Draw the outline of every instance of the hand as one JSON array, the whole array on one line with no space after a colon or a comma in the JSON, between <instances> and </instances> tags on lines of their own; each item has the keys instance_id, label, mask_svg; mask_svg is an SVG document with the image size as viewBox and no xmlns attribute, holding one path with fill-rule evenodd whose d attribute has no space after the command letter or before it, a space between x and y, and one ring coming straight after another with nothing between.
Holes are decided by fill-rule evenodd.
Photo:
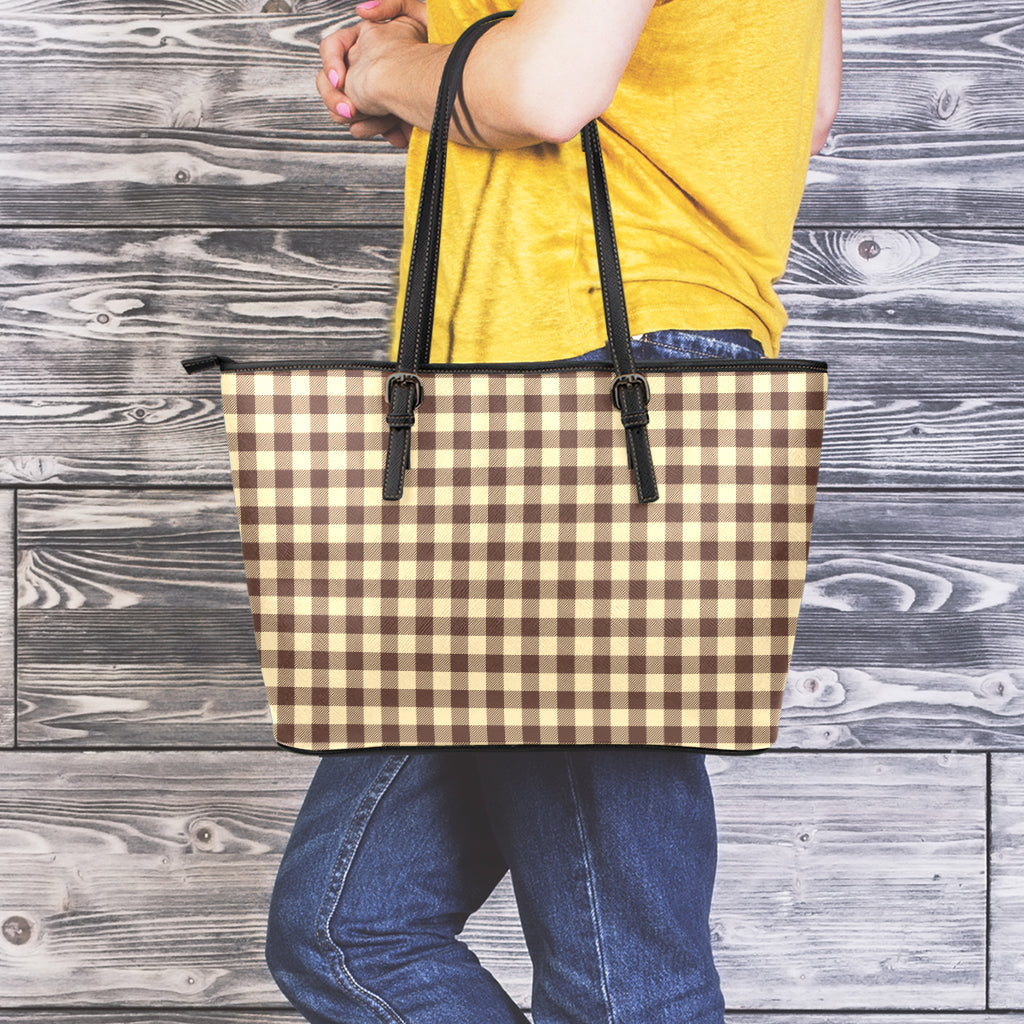
<instances>
[{"instance_id":1,"label":"hand","mask_svg":"<svg viewBox=\"0 0 1024 1024\"><path fill-rule=\"evenodd\" d=\"M353 138L366 139L379 135L398 148L407 148L412 126L389 111L380 96L379 63L386 56L394 56L396 48L426 42L427 36L426 4L419 0L369 0L355 9L364 21L329 34L321 40L320 49L323 67L316 79L316 85L333 121L348 125Z\"/></svg>"}]
</instances>

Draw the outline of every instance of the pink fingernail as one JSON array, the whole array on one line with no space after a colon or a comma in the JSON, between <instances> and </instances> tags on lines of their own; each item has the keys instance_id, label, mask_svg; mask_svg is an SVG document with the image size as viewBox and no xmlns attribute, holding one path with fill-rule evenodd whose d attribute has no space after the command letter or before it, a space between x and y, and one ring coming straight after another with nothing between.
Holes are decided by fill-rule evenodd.
<instances>
[{"instance_id":1,"label":"pink fingernail","mask_svg":"<svg viewBox=\"0 0 1024 1024\"><path fill-rule=\"evenodd\" d=\"M337 88L340 80L340 77L337 71L332 68L328 72L328 77L332 87Z\"/></svg>"},{"instance_id":2,"label":"pink fingernail","mask_svg":"<svg viewBox=\"0 0 1024 1024\"><path fill-rule=\"evenodd\" d=\"M365 0L367 1L356 6L361 9L368 10L373 9L379 6L380 0Z\"/></svg>"},{"instance_id":3,"label":"pink fingernail","mask_svg":"<svg viewBox=\"0 0 1024 1024\"><path fill-rule=\"evenodd\" d=\"M339 102L336 107L336 110L339 115L345 118L352 118L352 109L347 103Z\"/></svg>"}]
</instances>

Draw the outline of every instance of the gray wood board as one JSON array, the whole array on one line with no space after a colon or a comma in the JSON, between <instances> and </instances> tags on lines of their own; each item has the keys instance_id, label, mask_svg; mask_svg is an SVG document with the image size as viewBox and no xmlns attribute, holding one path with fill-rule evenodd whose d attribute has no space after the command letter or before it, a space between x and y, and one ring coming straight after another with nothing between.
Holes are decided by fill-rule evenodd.
<instances>
[{"instance_id":1,"label":"gray wood board","mask_svg":"<svg viewBox=\"0 0 1024 1024\"><path fill-rule=\"evenodd\" d=\"M173 1008L149 1010L142 1008L128 1008L111 1011L97 1009L69 1010L0 1009L0 1024L300 1024L304 1019L297 1011L290 1009L265 1009L261 1007L239 1011L230 1009L201 1007L177 1009ZM745 1011L731 1012L727 1010L725 1018L727 1024L1024 1024L1024 1015L1017 1013L975 1013L965 1012L945 1013L925 1010L888 1013L817 1011L782 1011L763 1013ZM526 1017L532 1021L533 1015L526 1009Z\"/></svg>"},{"instance_id":2,"label":"gray wood board","mask_svg":"<svg viewBox=\"0 0 1024 1024\"><path fill-rule=\"evenodd\" d=\"M42 229L0 229L0 324L6 343L0 355L0 394L8 396L168 394L216 396L216 374L185 379L179 360L212 349L239 359L384 357L394 308L401 232L394 228L228 229ZM960 359L957 374L986 395L1019 394L1024 328L1024 231L873 229L797 230L780 290L791 320L783 342L784 354L839 358L840 377L863 389L875 375L896 375L912 396L929 361L939 370ZM930 397L951 395L949 374L929 379Z\"/></svg>"},{"instance_id":3,"label":"gray wood board","mask_svg":"<svg viewBox=\"0 0 1024 1024\"><path fill-rule=\"evenodd\" d=\"M19 691L24 705L18 722L20 744L215 746L273 743L253 636L232 493L225 490L64 491L26 490L19 497ZM951 494L936 496L889 492L825 493L818 495L806 586L783 714L782 745L811 749L881 746L899 749L1010 748L1024 746L1024 587L1024 522L1019 494Z\"/></svg>"},{"instance_id":4,"label":"gray wood board","mask_svg":"<svg viewBox=\"0 0 1024 1024\"><path fill-rule=\"evenodd\" d=\"M0 872L5 917L20 916L25 943L2 942L6 1007L143 1006L276 1006L284 1003L263 961L265 915L275 871L316 760L279 752L25 752L0 754L0 811L9 839ZM985 982L985 757L981 755L825 754L814 757L772 753L753 758L709 757L719 816L720 853L712 925L724 989L732 1009L983 1009ZM529 1003L530 964L519 932L512 889L506 878L462 935L521 1006Z\"/></svg>"},{"instance_id":5,"label":"gray wood board","mask_svg":"<svg viewBox=\"0 0 1024 1024\"><path fill-rule=\"evenodd\" d=\"M865 45L873 29L883 42L889 34L923 32L930 28L942 27L952 34L960 27L987 21L1007 21L1007 8L1004 0L960 0L955 6L936 0L843 0L843 16L848 35L855 28L861 45ZM268 6L267 17L283 17L289 13L266 5L264 0L5 0L5 11L27 17L81 15L85 16L108 15L141 17L152 16L174 16L255 15ZM287 0L287 4L295 13L305 16L334 16L353 7L357 0ZM995 58L1001 56L997 48L990 43Z\"/></svg>"},{"instance_id":6,"label":"gray wood board","mask_svg":"<svg viewBox=\"0 0 1024 1024\"><path fill-rule=\"evenodd\" d=\"M0 748L13 747L15 738L15 562L15 495L13 490L0 488Z\"/></svg>"},{"instance_id":7,"label":"gray wood board","mask_svg":"<svg viewBox=\"0 0 1024 1024\"><path fill-rule=\"evenodd\" d=\"M91 1009L81 1010L36 1011L31 1009L0 1011L0 1024L300 1024L304 1019L296 1010L259 1008L240 1011L219 1008L175 1009L152 1010L128 1008L122 1010L107 1011ZM1024 1015L1011 1013L977 1013L959 1012L948 1014L930 1011L879 1013L820 1011L780 1011L771 1013L731 1012L727 1010L725 1017L727 1024L1024 1024ZM526 1009L525 1014L528 1020L533 1020L532 1014Z\"/></svg>"},{"instance_id":8,"label":"gray wood board","mask_svg":"<svg viewBox=\"0 0 1024 1024\"><path fill-rule=\"evenodd\" d=\"M811 550L779 744L818 748L887 746L980 748L1023 745L1024 705L1024 508L1020 494L926 494L873 492L861 494L820 494L816 505Z\"/></svg>"},{"instance_id":9,"label":"gray wood board","mask_svg":"<svg viewBox=\"0 0 1024 1024\"><path fill-rule=\"evenodd\" d=\"M223 136L199 130L150 129L126 136L105 132L101 138L54 134L0 141L0 203L8 222L29 225L262 225L299 226L312 224L396 226L401 220L404 155L381 142L351 142L348 137L308 142L252 136ZM916 144L877 143L844 156L838 140L813 159L798 222L803 226L864 225L1020 226L1024 221L1024 202L1019 185L1024 141L1007 141L982 147L969 139L959 146L925 138ZM63 168L48 175L47 188L39 187L39 166Z\"/></svg>"},{"instance_id":10,"label":"gray wood board","mask_svg":"<svg viewBox=\"0 0 1024 1024\"><path fill-rule=\"evenodd\" d=\"M294 17L199 3L189 13L146 4L135 19L121 10L84 12L76 3L55 11L47 1L35 8L23 0L0 21L0 119L9 134L0 161L0 203L18 223L316 223L395 222L400 211L402 154L381 142L357 143L329 121L312 82L320 63L316 49L321 31L352 16L351 5L309 5ZM1024 219L1019 170L1024 138L1024 101L1019 90L1021 17L978 0L949 7L935 1L905 8L875 3L846 4L844 91L839 115L824 153L813 161L801 217L802 224L931 224L1004 226ZM73 126L49 87L53 66L75 67L75 117Z\"/></svg>"},{"instance_id":11,"label":"gray wood board","mask_svg":"<svg viewBox=\"0 0 1024 1024\"><path fill-rule=\"evenodd\" d=\"M0 482L19 484L228 484L228 464L216 372L186 378L179 360L213 350L238 359L309 358L383 359L393 307L398 232L307 230L14 231L0 239L6 255L0 278L0 325L10 337L0 358L0 389L9 399L0 410L0 428L10 440L0 458ZM903 231L798 232L781 292L791 311L792 327L784 342L786 355L829 360L830 394L821 485L1018 487L1024 485L1024 237L1020 233Z\"/></svg>"},{"instance_id":12,"label":"gray wood board","mask_svg":"<svg viewBox=\"0 0 1024 1024\"><path fill-rule=\"evenodd\" d=\"M1024 484L1024 415L1016 384L1009 376L1017 359L1002 359L990 350L979 354L982 361L1007 367L997 395L996 382L968 366L965 357L945 362L933 352L907 363L883 383L876 375L869 390L847 386L842 369L857 357L835 361L819 347L812 354L830 358L830 393L819 481L821 487L1021 488ZM229 457L221 404L218 398L136 392L108 398L82 394L76 397L27 396L4 401L3 415L9 448L0 457L0 484L32 486L100 486L117 487L230 485ZM957 374L955 395L948 379Z\"/></svg>"},{"instance_id":13,"label":"gray wood board","mask_svg":"<svg viewBox=\"0 0 1024 1024\"><path fill-rule=\"evenodd\" d=\"M994 754L991 758L991 824L990 828L991 854L989 957L990 987L990 1008L996 1011L1024 1007L1024 759L1010 754Z\"/></svg>"},{"instance_id":14,"label":"gray wood board","mask_svg":"<svg viewBox=\"0 0 1024 1024\"><path fill-rule=\"evenodd\" d=\"M859 357L836 361L820 346L810 353L830 361L830 391L819 483L823 487L1021 488L1024 484L1024 417L1017 384L1010 376L1024 346L1016 353L979 352L980 361L1005 367L1001 383L969 366L964 356L946 361L933 351L910 358L885 382L874 375L870 390L847 386L842 369ZM7 400L2 411L9 446L0 459L0 484L32 486L107 486L112 487L230 485L228 449L221 404L218 398L134 392L115 397L28 396ZM948 380L957 375L956 394ZM859 358L868 358L862 344Z\"/></svg>"}]
</instances>

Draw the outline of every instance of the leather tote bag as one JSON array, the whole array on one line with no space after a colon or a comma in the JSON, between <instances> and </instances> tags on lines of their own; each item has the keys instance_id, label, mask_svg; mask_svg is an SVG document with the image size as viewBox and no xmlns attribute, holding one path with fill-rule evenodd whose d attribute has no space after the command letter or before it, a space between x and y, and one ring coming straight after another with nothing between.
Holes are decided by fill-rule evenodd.
<instances>
[{"instance_id":1,"label":"leather tote bag","mask_svg":"<svg viewBox=\"0 0 1024 1024\"><path fill-rule=\"evenodd\" d=\"M749 752L774 744L805 579L826 407L827 365L816 361L695 359L634 362L596 121L582 130L608 334L605 362L430 364L429 357L441 227L447 129L470 46L506 11L473 24L455 45L444 72L431 134L412 253L397 363L347 361L246 363L215 355L183 361L188 372L219 366L234 491L254 626L277 744L310 753L355 748L480 745L647 744Z\"/></svg>"}]
</instances>

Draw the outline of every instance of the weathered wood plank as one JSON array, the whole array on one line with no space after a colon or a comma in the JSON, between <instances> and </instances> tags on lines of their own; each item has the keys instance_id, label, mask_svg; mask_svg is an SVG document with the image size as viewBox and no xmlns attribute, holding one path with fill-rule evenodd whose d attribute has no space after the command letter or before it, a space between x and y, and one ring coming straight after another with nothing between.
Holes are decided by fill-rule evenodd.
<instances>
[{"instance_id":1,"label":"weathered wood plank","mask_svg":"<svg viewBox=\"0 0 1024 1024\"><path fill-rule=\"evenodd\" d=\"M290 1008L270 1009L259 1008L239 1010L203 1007L178 1009L171 1008L154 1010L129 1008L113 1011L96 1009L70 1010L0 1009L0 1024L301 1024L305 1019L298 1012ZM877 1024L906 1024L899 1020L888 1018ZM954 1020L944 1020L934 1024L954 1024ZM1010 1018L1006 1024L1022 1024ZM990 1024L980 1018L976 1024ZM790 1024L780 1019L778 1024ZM859 1024L854 1019L848 1024ZM963 1024L974 1024L965 1020Z\"/></svg>"},{"instance_id":2,"label":"weathered wood plank","mask_svg":"<svg viewBox=\"0 0 1024 1024\"><path fill-rule=\"evenodd\" d=\"M25 491L21 505L23 533L19 539L20 619L20 690L23 702L21 743L210 746L273 743L269 711L259 669L248 602L233 497L230 491L137 493L77 492L61 494Z\"/></svg>"},{"instance_id":3,"label":"weathered wood plank","mask_svg":"<svg viewBox=\"0 0 1024 1024\"><path fill-rule=\"evenodd\" d=\"M1018 1008L1024 1005L1024 753L1001 753L991 755L991 780L990 787L991 821L990 832L991 856L989 954L990 968L990 1007L997 1010Z\"/></svg>"},{"instance_id":4,"label":"weathered wood plank","mask_svg":"<svg viewBox=\"0 0 1024 1024\"><path fill-rule=\"evenodd\" d=\"M397 226L401 220L404 155L382 142L354 142L343 136L302 142L262 138L226 137L202 131L146 129L125 137L110 133L99 139L52 132L43 137L0 140L0 203L9 221L26 225L261 225L300 226L309 224ZM844 140L837 127L829 146L812 160L798 223L804 226L863 225L1019 226L1024 220L1019 170L1024 143L1016 139L980 144L972 138L953 141L882 136L865 141L855 134Z\"/></svg>"},{"instance_id":5,"label":"weathered wood plank","mask_svg":"<svg viewBox=\"0 0 1024 1024\"><path fill-rule=\"evenodd\" d=\"M16 714L15 693L15 495L12 489L0 489L0 748L14 747Z\"/></svg>"},{"instance_id":6,"label":"weathered wood plank","mask_svg":"<svg viewBox=\"0 0 1024 1024\"><path fill-rule=\"evenodd\" d=\"M318 229L310 230L10 230L0 234L0 327L8 339L0 355L0 394L12 397L66 395L115 396L153 394L220 396L217 374L186 378L180 359L213 350L240 358L384 358L394 305L401 231L394 229Z\"/></svg>"},{"instance_id":7,"label":"weathered wood plank","mask_svg":"<svg viewBox=\"0 0 1024 1024\"><path fill-rule=\"evenodd\" d=\"M10 338L0 358L0 427L10 440L0 459L0 482L20 484L228 484L229 476L216 373L186 379L179 359L212 349L237 358L384 358L393 303L398 231L18 231L8 234L0 281L0 323ZM798 233L782 290L794 323L784 344L787 355L827 358L831 365L829 417L821 480L822 486L1023 486L1024 468L1024 239L1020 232L836 231Z\"/></svg>"},{"instance_id":8,"label":"weathered wood plank","mask_svg":"<svg viewBox=\"0 0 1024 1024\"><path fill-rule=\"evenodd\" d=\"M405 157L386 143L354 141L342 134L299 142L285 138L216 135L202 130L163 131L147 130L127 134L105 133L100 137L48 133L45 139L17 138L0 141L0 206L8 223L71 225L105 224L146 225L376 225L390 228L401 224Z\"/></svg>"},{"instance_id":9,"label":"weathered wood plank","mask_svg":"<svg viewBox=\"0 0 1024 1024\"><path fill-rule=\"evenodd\" d=\"M315 88L320 33L329 27L356 22L350 7L325 20L263 16L231 18L128 18L124 16L46 19L0 17L0 84L5 90L0 105L8 138L44 144L50 132L112 135L127 139L139 132L198 129L209 133L276 134L298 141L349 138L347 131L330 120ZM964 27L959 34L947 25L926 36L920 24L909 25L902 40L853 21L845 41L842 100L827 154L846 160L860 160L870 151L883 160L919 156L934 165L937 154L925 152L925 143L952 151L969 146L993 156L1019 145L1024 99L1014 87L1020 72L1021 55L991 42L1021 31L1021 16ZM44 73L39 57L43 54L77 68L77 121L70 127L59 106L33 88ZM401 160L401 155L377 140L372 146Z\"/></svg>"},{"instance_id":10,"label":"weathered wood plank","mask_svg":"<svg viewBox=\"0 0 1024 1024\"><path fill-rule=\"evenodd\" d=\"M168 1009L155 1010L133 1009L105 1012L100 1010L68 1011L0 1010L0 1024L300 1024L303 1019L295 1010L252 1009L243 1011L199 1008L182 1010ZM762 1014L747 1012L734 1014L727 1010L725 1018L727 1024L1024 1024L1024 1015L1011 1013L944 1013L924 1011L912 1013L855 1013L782 1011ZM531 1022L533 1017L529 1010L523 1011Z\"/></svg>"},{"instance_id":11,"label":"weathered wood plank","mask_svg":"<svg viewBox=\"0 0 1024 1024\"><path fill-rule=\"evenodd\" d=\"M27 941L15 948L4 939L6 1006L148 1006L276 1006L283 1002L261 958L266 909L277 864L316 760L274 752L19 753L0 755L0 813L9 837L0 872L5 915L22 917ZM712 918L723 982L730 1008L921 1008L923 992L932 1009L980 1009L984 1000L985 840L985 758L977 755L800 755L771 754L756 758L710 758L720 826L719 872ZM516 921L514 898L507 878L465 929L464 937L517 1001L528 1006L530 966Z\"/></svg>"},{"instance_id":12,"label":"weathered wood plank","mask_svg":"<svg viewBox=\"0 0 1024 1024\"><path fill-rule=\"evenodd\" d=\"M309 223L398 223L403 156L383 143L354 143L326 117L313 86L321 30L352 18L352 4L307 6L298 17L226 8L226 17L205 3L186 15L143 7L134 19L123 11L70 15L49 9L10 11L0 23L0 118L10 134L0 164L0 202L19 223ZM844 100L828 147L813 161L801 223L993 225L1021 224L1024 211L1019 170L1024 139L1024 100L1019 89L1021 16L974 2L954 5L927 3L900 10L877 4L854 4L846 14ZM76 114L74 130L47 85L52 66L76 68ZM374 184L371 167L379 160L387 170ZM338 174L337 152L346 153Z\"/></svg>"},{"instance_id":13,"label":"weathered wood plank","mask_svg":"<svg viewBox=\"0 0 1024 1024\"><path fill-rule=\"evenodd\" d=\"M813 758L772 754L749 762L738 758L708 758L722 825L716 898L711 917L727 1002L735 1008L844 1008L982 1009L985 1005L985 758L978 755L818 755ZM837 946L830 934L837 925L844 935ZM785 960L776 967L773 956L784 949Z\"/></svg>"},{"instance_id":14,"label":"weathered wood plank","mask_svg":"<svg viewBox=\"0 0 1024 1024\"><path fill-rule=\"evenodd\" d=\"M971 366L947 344L944 353L930 346L914 360L909 354L887 383L872 380L873 389L857 391L843 377L845 366L857 364L864 374L865 345L834 360L831 345L811 346L813 354L830 361L830 393L819 486L1019 488L1024 485L1024 421L1016 383L1006 377L1001 383L975 369L974 373L987 378L971 393ZM230 485L227 442L219 399L135 392L114 399L83 394L54 398L36 395L4 400L1 410L10 446L0 458L0 484L105 486ZM1001 352L981 351L980 361L1012 373L1024 354L1000 345ZM796 345L789 345L788 355L800 354ZM948 381L958 378L955 393Z\"/></svg>"},{"instance_id":15,"label":"weathered wood plank","mask_svg":"<svg viewBox=\"0 0 1024 1024\"><path fill-rule=\"evenodd\" d=\"M3 939L5 1005L79 1006L120 1004L237 1005L282 1001L261 957L268 899L281 852L316 759L249 753L213 754L205 752L27 755L21 750L0 760L2 818L6 837L2 880L5 918L23 918L20 946Z\"/></svg>"},{"instance_id":16,"label":"weathered wood plank","mask_svg":"<svg viewBox=\"0 0 1024 1024\"><path fill-rule=\"evenodd\" d=\"M0 396L170 394L216 396L216 375L185 379L178 360L213 347L237 358L372 358L384 355L393 308L401 234L398 229L29 229L0 232L0 326L7 341L0 355ZM928 345L937 345L943 363L965 349L968 394L1003 395L1024 377L1019 343L1024 334L1024 231L797 230L780 290L791 313L785 351L841 357L844 350L870 346L870 359L850 359L837 384L854 372L858 390L876 376L901 375L903 388L917 387L922 368L910 362L928 357ZM951 394L947 374L933 380L929 396Z\"/></svg>"},{"instance_id":17,"label":"weathered wood plank","mask_svg":"<svg viewBox=\"0 0 1024 1024\"><path fill-rule=\"evenodd\" d=\"M253 16L259 14L268 19L285 17L291 14L299 14L305 17L336 17L339 12L351 9L359 0L274 0L273 4L265 0L94 0L5 0L5 10L11 14L34 18L46 15L69 16L111 16L145 18L149 17L200 16Z\"/></svg>"},{"instance_id":18,"label":"weathered wood plank","mask_svg":"<svg viewBox=\"0 0 1024 1024\"><path fill-rule=\"evenodd\" d=\"M912 494L819 494L793 664L788 682L780 741L782 747L955 747L980 749L1021 745L1024 728L1024 513L1020 495L947 494L940 499ZM841 663L830 665L827 659L838 654Z\"/></svg>"},{"instance_id":19,"label":"weathered wood plank","mask_svg":"<svg viewBox=\"0 0 1024 1024\"><path fill-rule=\"evenodd\" d=\"M880 37L915 28L922 34L939 27L955 31L957 27L1007 19L1007 5L1001 0L959 0L954 6L937 0L843 0L844 23L849 33L858 28L860 42L873 27ZM123 17L256 15L264 6L264 0L5 0L5 10L14 16L39 17L44 15L73 16L117 15ZM334 16L354 5L355 0L288 0L286 5L301 16ZM290 13L275 6L263 15L283 17Z\"/></svg>"},{"instance_id":20,"label":"weathered wood plank","mask_svg":"<svg viewBox=\"0 0 1024 1024\"><path fill-rule=\"evenodd\" d=\"M231 491L26 491L19 500L19 690L23 703L18 733L21 745L268 745L273 742L253 637ZM906 493L826 494L818 495L808 574L780 736L782 747L817 748L978 749L1021 746L1024 733L1024 518L1019 494L946 494L939 500Z\"/></svg>"}]
</instances>

